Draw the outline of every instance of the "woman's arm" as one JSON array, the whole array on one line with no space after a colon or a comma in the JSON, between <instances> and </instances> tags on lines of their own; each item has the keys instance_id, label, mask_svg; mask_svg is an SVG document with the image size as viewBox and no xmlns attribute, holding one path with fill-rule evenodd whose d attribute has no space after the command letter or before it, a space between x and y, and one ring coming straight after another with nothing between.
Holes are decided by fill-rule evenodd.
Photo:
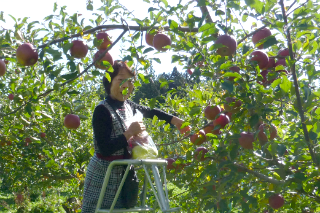
<instances>
[{"instance_id":1,"label":"woman's arm","mask_svg":"<svg viewBox=\"0 0 320 213\"><path fill-rule=\"evenodd\" d=\"M164 120L168 123L170 123L176 126L178 130L182 133L184 133L188 131L190 131L190 127L184 127L182 130L181 127L184 121L181 119L177 117L163 111L159 109L153 108L155 109L151 109L148 107L140 105L128 100L128 102L134 111L135 109L139 110L142 113L145 118L151 118L151 119L156 115L160 120Z\"/></svg>"},{"instance_id":2,"label":"woman's arm","mask_svg":"<svg viewBox=\"0 0 320 213\"><path fill-rule=\"evenodd\" d=\"M127 140L132 136L128 131L116 138L112 139L111 138L112 128L113 128L111 115L109 111L105 106L101 105L100 105L95 108L93 115L92 121L93 129L98 148L99 148L100 152L103 156L109 156L111 155L117 151L128 146Z\"/></svg>"}]
</instances>

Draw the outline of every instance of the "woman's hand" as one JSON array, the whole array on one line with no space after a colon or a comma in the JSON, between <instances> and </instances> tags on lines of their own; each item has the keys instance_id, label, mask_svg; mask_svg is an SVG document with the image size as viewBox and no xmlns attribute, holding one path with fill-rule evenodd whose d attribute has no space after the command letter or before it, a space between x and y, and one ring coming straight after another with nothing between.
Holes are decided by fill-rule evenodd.
<instances>
[{"instance_id":1,"label":"woman's hand","mask_svg":"<svg viewBox=\"0 0 320 213\"><path fill-rule=\"evenodd\" d=\"M125 136L127 140L133 136L137 135L143 131L147 130L146 129L146 128L142 121L137 121L139 122L135 122L131 123L131 124L127 130L123 133Z\"/></svg>"},{"instance_id":2,"label":"woman's hand","mask_svg":"<svg viewBox=\"0 0 320 213\"><path fill-rule=\"evenodd\" d=\"M173 116L172 121L171 119L171 124L175 125L178 130L179 130L181 134L185 134L185 136L190 134L191 128L190 126L187 126L181 129L181 127L184 122L183 120L177 117Z\"/></svg>"}]
</instances>

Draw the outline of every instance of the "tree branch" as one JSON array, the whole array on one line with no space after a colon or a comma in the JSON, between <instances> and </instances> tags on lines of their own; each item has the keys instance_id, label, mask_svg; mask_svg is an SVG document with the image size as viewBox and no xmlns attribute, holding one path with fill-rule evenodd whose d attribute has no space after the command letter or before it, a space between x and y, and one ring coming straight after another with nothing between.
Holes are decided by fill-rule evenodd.
<instances>
[{"instance_id":1,"label":"tree branch","mask_svg":"<svg viewBox=\"0 0 320 213\"><path fill-rule=\"evenodd\" d=\"M98 61L103 58L106 53L117 43L128 30L129 29L125 29L120 35L105 51L96 59L83 71L74 78L67 81L59 85L62 86L63 86L71 82L79 77L85 73ZM5 114L1 114L1 117L5 117L16 112L21 109L29 103L31 103L31 98L30 100L19 107L13 111L9 113ZM55 90L53 89L51 89L47 91L46 92L39 95L38 98L44 97L48 95L49 94Z\"/></svg>"},{"instance_id":2,"label":"tree branch","mask_svg":"<svg viewBox=\"0 0 320 213\"><path fill-rule=\"evenodd\" d=\"M246 172L247 172L261 179L273 184L278 185L285 183L284 181L280 181L275 179L273 179L267 176L254 171L247 168L243 166L236 163L234 163L235 166L240 169L245 171Z\"/></svg>"},{"instance_id":3,"label":"tree branch","mask_svg":"<svg viewBox=\"0 0 320 213\"><path fill-rule=\"evenodd\" d=\"M319 166L318 162L314 153L310 140L307 128L306 127L304 113L302 107L300 94L298 81L295 68L295 61L291 67L290 66L292 75L294 82L295 91L297 99L297 105L301 121L302 129L303 129L304 135L310 154L315 165ZM291 36L290 32L290 28L287 28L287 43L289 51L290 58L292 62L294 60L294 56L292 46ZM285 25L286 26L288 25L287 16L285 11L284 4L283 0L280 0L279 4L281 5L282 13Z\"/></svg>"},{"instance_id":4,"label":"tree branch","mask_svg":"<svg viewBox=\"0 0 320 213\"><path fill-rule=\"evenodd\" d=\"M288 13L287 16L288 16L296 10L302 7L307 3L308 3L309 0L308 0L302 4L298 7ZM292 6L291 4L288 10L295 4L293 3L297 3L296 2L295 0L292 4Z\"/></svg>"},{"instance_id":5,"label":"tree branch","mask_svg":"<svg viewBox=\"0 0 320 213\"><path fill-rule=\"evenodd\" d=\"M243 42L243 41L257 32L264 28L268 26L270 24L267 24L263 26L254 31L249 34L248 34L244 37L238 41L237 40L237 45L238 45Z\"/></svg>"}]
</instances>

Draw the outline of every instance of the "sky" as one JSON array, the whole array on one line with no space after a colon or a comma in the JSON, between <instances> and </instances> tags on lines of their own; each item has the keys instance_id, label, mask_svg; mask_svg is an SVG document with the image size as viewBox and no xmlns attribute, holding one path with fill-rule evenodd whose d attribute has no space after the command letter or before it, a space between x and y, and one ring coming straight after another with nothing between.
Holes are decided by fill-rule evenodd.
<instances>
[{"instance_id":1,"label":"sky","mask_svg":"<svg viewBox=\"0 0 320 213\"><path fill-rule=\"evenodd\" d=\"M0 11L4 11L4 16L6 23L0 21L0 27L8 29L13 29L14 22L12 18L8 16L9 14L16 18L20 18L29 17L28 22L37 21L41 22L43 18L49 15L54 14L53 10L53 6L55 2L58 4L58 10L55 12L58 13L60 6L67 6L66 11L69 15L76 13L80 13L85 18L89 20L92 16L91 14L98 8L102 5L100 0L93 0L94 11L86 11L86 0L27 0L29 1L21 0L10 0L0 6ZM156 74L159 74L165 72L167 73L172 71L175 66L177 66L179 71L183 71L183 67L178 65L177 63L171 65L171 57L173 53L170 51L163 53L158 53L153 56L153 53L150 53L149 57L153 57L161 59L161 64L154 62L153 64ZM134 16L139 19L142 19L148 16L148 9L151 5L141 0L121 0L120 3L124 5L131 11L133 11ZM114 60L120 59L120 48L121 42L118 42L110 51L110 53L113 57ZM123 30L113 30L108 32L111 36L114 41ZM168 1L170 5L176 4L179 0L172 0ZM130 25L138 26L135 22L129 22L129 26ZM144 44L147 45L144 39L143 40ZM112 24L107 22L104 24ZM129 36L128 32L125 36Z\"/></svg>"}]
</instances>

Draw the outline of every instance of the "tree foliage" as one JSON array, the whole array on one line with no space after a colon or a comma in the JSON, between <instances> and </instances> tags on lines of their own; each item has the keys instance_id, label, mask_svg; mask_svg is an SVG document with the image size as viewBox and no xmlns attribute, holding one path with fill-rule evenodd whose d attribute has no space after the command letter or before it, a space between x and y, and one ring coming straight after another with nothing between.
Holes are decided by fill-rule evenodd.
<instances>
[{"instance_id":1,"label":"tree foliage","mask_svg":"<svg viewBox=\"0 0 320 213\"><path fill-rule=\"evenodd\" d=\"M120 40L125 44L122 49L122 59L135 66L138 74L135 99L148 98L144 103L152 107L157 106L186 120L185 124L192 126L192 135L210 123L204 116L203 110L209 105L228 105L226 98L235 98L243 103L232 115L231 122L223 129L221 135L207 134L207 142L202 145L209 150L204 161L197 161L193 156L197 146L191 143L188 137L181 134L175 129L154 118L148 121L148 130L157 144L161 158L175 157L177 168L168 172L168 180L181 190L181 194L169 191L174 203L182 206L185 212L215 211L220 212L316 212L320 211L319 178L319 167L320 159L318 142L320 126L320 111L318 107L320 92L318 87L319 63L319 25L319 1L289 2L271 0L221 1L208 0L184 1L174 5L165 0L143 0L151 5L144 19L132 18L130 11L118 1L102 1L101 8L93 8L92 0L87 2L87 9L96 17L87 21L79 14L68 14L65 8L54 4L53 14L46 16L42 22L28 22L28 18L11 17L15 22L13 29L0 29L0 57L8 62L6 74L0 78L0 140L0 176L11 190L21 191L26 187L61 186L66 184L74 187L73 195L81 197L86 165L93 153L91 118L95 106L104 95L100 80L106 73L95 68L93 57L96 51L93 43L96 32L101 30L124 29L109 49ZM152 29L158 29L170 36L172 43L168 51L174 52L171 62L193 70L192 76L184 77L175 70L169 75L161 75L156 78L152 70L152 63L170 63L156 58L155 50L141 42L146 32ZM262 41L264 53L277 60L285 58L287 67L278 65L268 77L273 83L259 84L263 79L259 66L250 60L250 54L257 49L251 41L251 36L265 26L272 30L272 35ZM15 52L21 43L32 43L37 49L39 60L34 66L24 67L17 62ZM218 36L224 34L232 35L237 41L237 49L235 55L222 57L215 51L222 46L215 44ZM70 55L71 41L76 38L86 41L89 47L89 54L84 59L75 59ZM259 130L256 126L261 122L275 126L278 133L277 137L264 143L258 140ZM70 113L77 114L81 120L81 126L75 130L66 129L63 125L64 116ZM254 132L253 149L244 149L238 144L241 132ZM281 194L285 200L284 206L277 210L272 210L268 200L273 194ZM279 56L277 51L288 47L290 55L285 57ZM240 74L229 71L234 65L240 68ZM129 26L125 23L130 20L135 22L137 26ZM8 100L8 94L14 94L14 100ZM47 133L45 138L40 137L41 132ZM270 131L266 129L266 136L270 137ZM242 29L250 24L252 29ZM31 142L27 144L26 138L30 138ZM5 21L1 12L0 20ZM201 11L201 15L197 15L196 11ZM285 69L289 72L277 72Z\"/></svg>"}]
</instances>

